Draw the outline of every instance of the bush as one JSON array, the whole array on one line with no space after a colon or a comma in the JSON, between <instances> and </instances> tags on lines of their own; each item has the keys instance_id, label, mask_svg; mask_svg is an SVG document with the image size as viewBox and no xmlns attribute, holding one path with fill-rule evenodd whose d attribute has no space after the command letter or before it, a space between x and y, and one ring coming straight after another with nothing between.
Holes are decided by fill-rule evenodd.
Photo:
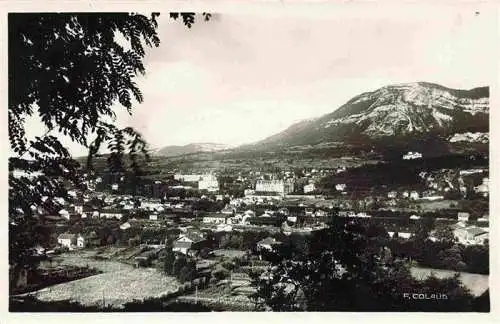
<instances>
[{"instance_id":1,"label":"bush","mask_svg":"<svg viewBox=\"0 0 500 324\"><path fill-rule=\"evenodd\" d=\"M231 261L226 261L221 264L222 267L230 271L235 269L236 267L235 263Z\"/></svg>"},{"instance_id":2,"label":"bush","mask_svg":"<svg viewBox=\"0 0 500 324\"><path fill-rule=\"evenodd\" d=\"M218 281L222 280L228 277L230 273L227 269L223 268L216 269L213 273L214 278Z\"/></svg>"}]
</instances>

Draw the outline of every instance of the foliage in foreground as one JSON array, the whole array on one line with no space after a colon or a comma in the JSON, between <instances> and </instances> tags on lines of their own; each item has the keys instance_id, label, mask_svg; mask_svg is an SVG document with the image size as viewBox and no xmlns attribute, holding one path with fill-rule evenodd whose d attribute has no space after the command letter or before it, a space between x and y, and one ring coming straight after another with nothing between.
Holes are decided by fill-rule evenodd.
<instances>
[{"instance_id":1,"label":"foliage in foreground","mask_svg":"<svg viewBox=\"0 0 500 324\"><path fill-rule=\"evenodd\" d=\"M11 13L8 18L9 48L8 69L9 86L8 123L11 154L9 161L9 262L15 286L21 273L36 267L37 262L33 257L33 249L37 244L45 245L48 241L48 233L40 223L43 214L58 212L61 206L53 199L59 197L68 199L67 186L75 186L81 189L82 169L56 135L64 135L88 149L87 172L93 172L93 159L105 144L110 152L108 159L108 171L118 176L128 170L132 170L136 177L141 177L141 163L148 159L146 143L142 136L131 127L119 128L115 123L117 107L122 106L131 114L135 103L141 103L144 98L135 81L136 76L147 73L143 61L147 47L159 47L160 41L157 32L157 12L148 16L132 13ZM26 122L37 117L47 131L31 141L26 136ZM170 13L171 19L181 18L186 27L191 27L195 20L195 13ZM210 14L203 14L205 20L210 19Z\"/></svg>"},{"instance_id":2,"label":"foliage in foreground","mask_svg":"<svg viewBox=\"0 0 500 324\"><path fill-rule=\"evenodd\" d=\"M474 298L459 280L457 276L445 279L439 279L432 276L422 281L413 278L406 263L393 257L390 251L379 237L367 235L366 229L360 222L344 219L336 219L330 228L318 232L312 236L309 245L309 251L305 253L290 253L287 258L274 258L271 270L261 275L254 275L253 280L258 289L253 298L260 309L278 311L416 311L462 312L473 311L478 307L474 302ZM420 294L425 299L414 299L412 294Z\"/></svg>"}]
</instances>

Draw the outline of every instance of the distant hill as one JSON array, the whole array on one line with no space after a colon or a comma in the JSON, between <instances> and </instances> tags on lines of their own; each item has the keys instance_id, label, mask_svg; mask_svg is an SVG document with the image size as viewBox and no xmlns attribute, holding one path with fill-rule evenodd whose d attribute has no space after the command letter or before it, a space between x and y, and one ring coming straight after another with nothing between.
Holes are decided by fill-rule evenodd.
<instances>
[{"instance_id":1,"label":"distant hill","mask_svg":"<svg viewBox=\"0 0 500 324\"><path fill-rule=\"evenodd\" d=\"M226 150L232 148L228 145L215 143L193 143L182 146L167 146L162 148L156 149L151 150L152 155L157 156L171 157L189 154L198 153L203 153L216 152Z\"/></svg>"},{"instance_id":2,"label":"distant hill","mask_svg":"<svg viewBox=\"0 0 500 324\"><path fill-rule=\"evenodd\" d=\"M333 112L311 120L302 121L292 125L284 131L269 137L253 145L254 147L271 148L311 145L317 145L328 142L365 143L385 141L405 141L422 137L430 137L451 138L454 134L471 132L489 133L489 87L481 87L468 90L451 89L440 85L426 82L417 82L404 84L390 85L371 92L364 93L353 98Z\"/></svg>"}]
</instances>

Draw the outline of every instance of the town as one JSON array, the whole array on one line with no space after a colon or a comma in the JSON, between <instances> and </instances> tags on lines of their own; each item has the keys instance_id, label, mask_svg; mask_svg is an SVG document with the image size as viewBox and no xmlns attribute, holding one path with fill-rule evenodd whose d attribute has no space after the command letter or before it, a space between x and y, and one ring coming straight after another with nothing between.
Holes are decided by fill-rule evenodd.
<instances>
[{"instance_id":1,"label":"town","mask_svg":"<svg viewBox=\"0 0 500 324\"><path fill-rule=\"evenodd\" d=\"M131 12L123 5L118 12L33 11L8 13L8 208L9 312L350 312L404 312L487 313L493 310L490 299L490 218L494 176L490 172L490 90L494 52L486 49L498 39L493 31L498 19L490 7L434 6L417 11L414 4L394 8L339 4L327 15L324 5L311 10L276 3L280 14L260 12L158 12L148 7Z\"/></svg>"},{"instance_id":2,"label":"town","mask_svg":"<svg viewBox=\"0 0 500 324\"><path fill-rule=\"evenodd\" d=\"M174 171L163 179L145 181L140 185L130 183L125 176L107 172L82 175L80 187L68 188L69 200L57 199L59 209L52 212L38 208L38 217L48 230L46 244L37 247L36 252L43 260L46 275L69 266L78 275L90 264L98 262L94 269L88 269L87 276L102 271L100 263L105 262L123 263L136 269L153 268L175 279L170 293L185 292L176 297L177 301L223 305L223 309L252 310L253 304L250 297L255 291L249 273L254 272L263 273L271 265L270 261L286 246L294 245L312 233L327 228L331 220L337 218L356 219L367 226L382 231L381 236L387 239L394 255L409 259L418 252L404 251L405 243L414 238L422 224L431 220L432 224L428 238L432 242L448 239L467 250L473 251L488 245L489 234L488 197L488 168L480 166L466 169L442 169L418 174L419 186L388 186L358 189L340 181L352 168L282 170L278 172L253 171L225 173L215 170L197 173ZM469 260L447 261L447 249L434 259L423 260L421 267L488 274L488 265ZM401 156L401 163L417 163L422 154L410 152ZM24 282L18 282L16 289L20 292L31 290L27 275ZM49 288L35 293L40 298L52 299L54 292ZM107 296L108 303L124 304L127 300ZM101 304L100 295L91 298L94 303ZM479 295L488 287L477 286ZM64 262L54 262L63 256ZM72 277L60 281L76 279Z\"/></svg>"}]
</instances>

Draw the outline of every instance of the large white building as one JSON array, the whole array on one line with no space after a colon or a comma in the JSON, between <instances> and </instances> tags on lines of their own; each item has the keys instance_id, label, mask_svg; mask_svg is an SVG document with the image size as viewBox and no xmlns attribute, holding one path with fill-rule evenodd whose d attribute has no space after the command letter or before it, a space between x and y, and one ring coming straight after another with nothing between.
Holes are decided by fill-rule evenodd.
<instances>
[{"instance_id":1,"label":"large white building","mask_svg":"<svg viewBox=\"0 0 500 324\"><path fill-rule=\"evenodd\" d=\"M201 190L206 190L210 192L217 192L219 189L219 184L217 179L214 175L208 174L210 175L204 175L200 177L198 184L198 189Z\"/></svg>"},{"instance_id":2,"label":"large white building","mask_svg":"<svg viewBox=\"0 0 500 324\"><path fill-rule=\"evenodd\" d=\"M174 177L175 180L186 182L198 182L202 176L203 175L197 174L175 174Z\"/></svg>"},{"instance_id":3,"label":"large white building","mask_svg":"<svg viewBox=\"0 0 500 324\"><path fill-rule=\"evenodd\" d=\"M293 192L294 188L293 187L293 182L289 181L277 180L259 180L256 182L256 186L255 191L258 192L273 192L277 193L281 195L287 194Z\"/></svg>"}]
</instances>

